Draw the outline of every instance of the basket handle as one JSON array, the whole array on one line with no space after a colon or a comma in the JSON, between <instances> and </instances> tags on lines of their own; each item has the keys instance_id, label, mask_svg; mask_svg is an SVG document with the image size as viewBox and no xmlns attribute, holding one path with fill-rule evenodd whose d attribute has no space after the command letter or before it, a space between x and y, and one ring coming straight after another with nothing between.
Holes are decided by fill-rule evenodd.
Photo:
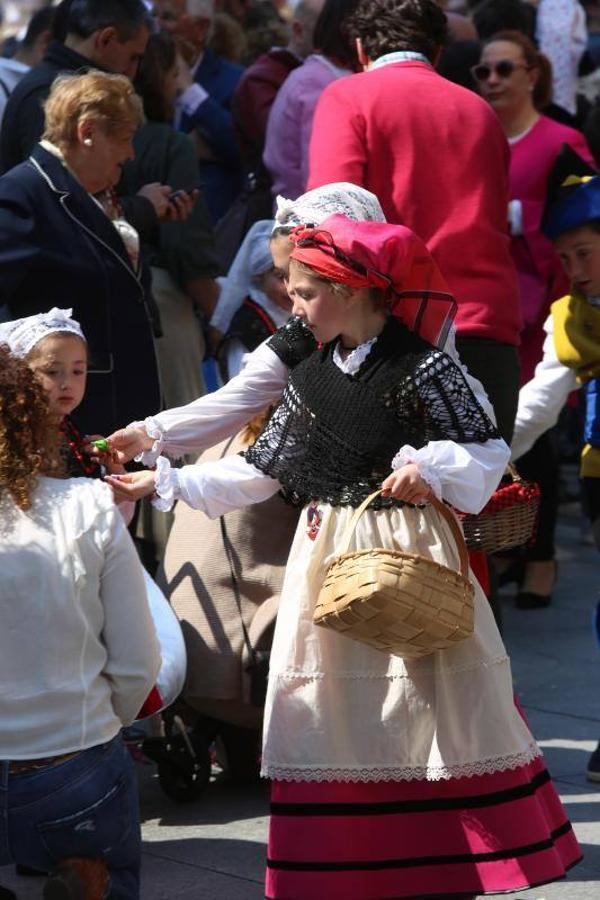
<instances>
[{"instance_id":1,"label":"basket handle","mask_svg":"<svg viewBox=\"0 0 600 900\"><path fill-rule=\"evenodd\" d=\"M505 473L509 473L514 483L522 483L523 479L513 462L508 462Z\"/></svg>"},{"instance_id":2,"label":"basket handle","mask_svg":"<svg viewBox=\"0 0 600 900\"><path fill-rule=\"evenodd\" d=\"M445 520L451 531L456 544L459 557L459 571L462 577L468 578L469 561L468 552L463 532L456 518L443 502L432 493L429 501ZM368 496L355 511L347 527L341 542L341 556L347 552L354 531L360 517L372 501L383 492L379 488Z\"/></svg>"}]
</instances>

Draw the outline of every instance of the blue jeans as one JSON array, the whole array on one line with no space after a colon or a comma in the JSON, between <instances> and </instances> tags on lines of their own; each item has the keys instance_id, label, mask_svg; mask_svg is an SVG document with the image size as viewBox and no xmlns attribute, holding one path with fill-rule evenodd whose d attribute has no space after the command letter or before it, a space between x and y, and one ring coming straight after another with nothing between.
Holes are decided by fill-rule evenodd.
<instances>
[{"instance_id":1,"label":"blue jeans","mask_svg":"<svg viewBox=\"0 0 600 900\"><path fill-rule=\"evenodd\" d=\"M0 761L0 866L13 862L44 870L52 870L60 860L70 857L102 857L106 862L110 878L109 900L139 900L141 840L137 784L132 760L121 738L117 736L106 744L93 747L58 765L19 774L9 774L7 761Z\"/></svg>"}]
</instances>

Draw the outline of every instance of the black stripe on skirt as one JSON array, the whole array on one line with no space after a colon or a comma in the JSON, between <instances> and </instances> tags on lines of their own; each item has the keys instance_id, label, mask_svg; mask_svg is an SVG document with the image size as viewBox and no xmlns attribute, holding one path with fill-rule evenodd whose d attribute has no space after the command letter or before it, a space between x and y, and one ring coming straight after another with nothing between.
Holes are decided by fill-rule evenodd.
<instances>
[{"instance_id":1,"label":"black stripe on skirt","mask_svg":"<svg viewBox=\"0 0 600 900\"><path fill-rule=\"evenodd\" d=\"M516 786L508 789L487 794L449 798L401 801L387 801L376 803L286 803L271 802L271 815L296 816L341 816L382 815L404 813L432 812L459 809L482 808L525 798L532 795L541 787L551 781L548 771L544 770L536 775L529 783Z\"/></svg>"},{"instance_id":2,"label":"black stripe on skirt","mask_svg":"<svg viewBox=\"0 0 600 900\"><path fill-rule=\"evenodd\" d=\"M365 861L354 860L330 862L307 862L267 859L267 867L275 870L298 871L348 871L353 870L368 871L454 864L475 864L525 856L550 849L554 846L555 840L572 831L571 823L567 820L558 828L553 831L548 839L519 847L473 854L453 854L441 856L431 856L402 859L369 860Z\"/></svg>"}]
</instances>

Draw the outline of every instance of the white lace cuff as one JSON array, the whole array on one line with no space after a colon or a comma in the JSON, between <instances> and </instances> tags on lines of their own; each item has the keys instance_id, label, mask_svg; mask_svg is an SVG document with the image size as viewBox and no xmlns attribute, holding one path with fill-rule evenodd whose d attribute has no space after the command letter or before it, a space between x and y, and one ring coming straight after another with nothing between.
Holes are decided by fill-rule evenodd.
<instances>
[{"instance_id":1,"label":"white lace cuff","mask_svg":"<svg viewBox=\"0 0 600 900\"><path fill-rule=\"evenodd\" d=\"M135 427L140 429L144 429L149 437L153 438L154 442L151 449L142 451L141 453L134 457L134 461L142 463L145 467L152 467L157 463L157 459L161 453L165 442L163 430L155 418L151 416L142 421L132 422L130 427Z\"/></svg>"},{"instance_id":2,"label":"white lace cuff","mask_svg":"<svg viewBox=\"0 0 600 900\"><path fill-rule=\"evenodd\" d=\"M177 469L173 469L168 459L162 456L157 459L156 463L155 484L155 496L151 504L157 509L163 511L167 511L171 510L178 495L179 482Z\"/></svg>"},{"instance_id":3,"label":"white lace cuff","mask_svg":"<svg viewBox=\"0 0 600 900\"><path fill-rule=\"evenodd\" d=\"M427 461L427 446L418 450L409 445L404 445L395 456L392 461L392 470L396 470L407 464L413 464L417 466L420 476L431 488L438 499L442 499L442 488L439 476L435 468Z\"/></svg>"}]
</instances>

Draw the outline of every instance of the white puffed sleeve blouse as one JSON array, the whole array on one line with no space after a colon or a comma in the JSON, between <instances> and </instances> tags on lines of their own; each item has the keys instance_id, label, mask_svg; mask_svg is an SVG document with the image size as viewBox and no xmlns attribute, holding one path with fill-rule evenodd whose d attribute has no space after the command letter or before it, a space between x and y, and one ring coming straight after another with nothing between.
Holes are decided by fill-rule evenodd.
<instances>
[{"instance_id":1,"label":"white puffed sleeve blouse","mask_svg":"<svg viewBox=\"0 0 600 900\"><path fill-rule=\"evenodd\" d=\"M175 470L160 453L174 456L205 449L238 430L252 417L280 397L287 381L289 370L265 342L248 357L248 363L241 373L216 392L178 409L172 409L145 420L146 432L156 440L152 450L139 458L148 465L157 464L156 482L158 498L154 503L161 509L169 509L177 498L215 518L231 510L267 499L280 489L280 484L250 464L242 456L234 456L196 466L188 466ZM418 450L408 447L399 448L395 468L413 461L437 495L465 512L477 512L484 506L499 482L509 457L509 451L503 439L496 439L477 444L458 444L452 441L433 441ZM494 413L481 384L463 368L456 352L452 332L444 349L461 368L476 399L494 423ZM375 338L357 347L344 361L336 351L333 361L349 374L357 371L375 343Z\"/></svg>"}]
</instances>

